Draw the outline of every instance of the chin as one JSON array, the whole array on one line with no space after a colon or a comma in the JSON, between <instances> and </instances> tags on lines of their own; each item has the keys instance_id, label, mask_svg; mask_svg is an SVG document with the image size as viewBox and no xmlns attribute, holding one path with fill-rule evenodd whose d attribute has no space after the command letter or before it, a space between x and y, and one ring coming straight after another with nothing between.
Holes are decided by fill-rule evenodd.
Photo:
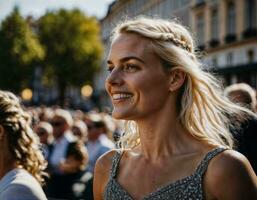
<instances>
[{"instance_id":1,"label":"chin","mask_svg":"<svg viewBox=\"0 0 257 200\"><path fill-rule=\"evenodd\" d=\"M112 117L116 119L124 119L124 115L120 113L118 113L113 111L112 113Z\"/></svg>"},{"instance_id":2,"label":"chin","mask_svg":"<svg viewBox=\"0 0 257 200\"><path fill-rule=\"evenodd\" d=\"M112 112L112 117L116 119L123 120L134 120L131 118L133 118L131 114L133 114L128 112L122 111L124 112L118 111L114 109Z\"/></svg>"}]
</instances>

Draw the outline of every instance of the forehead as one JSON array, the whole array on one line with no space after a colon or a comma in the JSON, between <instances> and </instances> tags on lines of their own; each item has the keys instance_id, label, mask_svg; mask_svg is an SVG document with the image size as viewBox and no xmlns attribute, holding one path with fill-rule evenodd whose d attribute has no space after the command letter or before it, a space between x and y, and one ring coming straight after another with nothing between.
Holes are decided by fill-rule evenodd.
<instances>
[{"instance_id":1,"label":"forehead","mask_svg":"<svg viewBox=\"0 0 257 200\"><path fill-rule=\"evenodd\" d=\"M122 58L130 56L142 57L142 58L150 54L153 54L153 51L149 42L149 40L143 37L133 33L123 33L116 37L111 46L111 48L109 54L109 60Z\"/></svg>"}]
</instances>

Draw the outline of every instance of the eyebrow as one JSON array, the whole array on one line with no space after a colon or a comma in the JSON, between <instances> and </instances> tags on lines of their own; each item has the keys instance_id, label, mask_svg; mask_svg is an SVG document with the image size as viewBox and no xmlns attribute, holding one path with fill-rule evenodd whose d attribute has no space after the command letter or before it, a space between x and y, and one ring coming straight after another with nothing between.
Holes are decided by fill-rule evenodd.
<instances>
[{"instance_id":1,"label":"eyebrow","mask_svg":"<svg viewBox=\"0 0 257 200\"><path fill-rule=\"evenodd\" d=\"M128 56L130 57L125 57L120 60L121 62L125 62L130 60L133 59L137 60L142 63L145 64L145 62L141 59L137 57L133 56ZM107 60L107 64L112 64L111 60Z\"/></svg>"}]
</instances>

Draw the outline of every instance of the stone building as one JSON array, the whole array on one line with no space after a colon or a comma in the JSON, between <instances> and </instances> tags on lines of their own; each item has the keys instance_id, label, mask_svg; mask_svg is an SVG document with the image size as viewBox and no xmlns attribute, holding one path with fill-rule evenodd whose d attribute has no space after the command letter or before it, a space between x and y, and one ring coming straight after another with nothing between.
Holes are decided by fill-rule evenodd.
<instances>
[{"instance_id":1,"label":"stone building","mask_svg":"<svg viewBox=\"0 0 257 200\"><path fill-rule=\"evenodd\" d=\"M225 85L228 85L239 82L246 82L256 89L257 69L257 31L256 0L211 0L207 1L201 0L195 0L191 10L192 18L191 24L192 30L197 36L200 49L203 49L206 54L203 59L206 64L210 66L223 78Z\"/></svg>"}]
</instances>

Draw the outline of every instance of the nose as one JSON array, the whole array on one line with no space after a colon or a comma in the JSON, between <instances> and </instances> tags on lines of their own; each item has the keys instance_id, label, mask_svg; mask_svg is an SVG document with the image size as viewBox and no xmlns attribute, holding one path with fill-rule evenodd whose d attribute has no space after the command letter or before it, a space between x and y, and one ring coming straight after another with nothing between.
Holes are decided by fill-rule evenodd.
<instances>
[{"instance_id":1,"label":"nose","mask_svg":"<svg viewBox=\"0 0 257 200\"><path fill-rule=\"evenodd\" d=\"M117 68L115 69L113 69L109 75L106 80L106 85L113 86L117 85L116 86L122 85L124 81L122 77L121 71Z\"/></svg>"}]
</instances>

